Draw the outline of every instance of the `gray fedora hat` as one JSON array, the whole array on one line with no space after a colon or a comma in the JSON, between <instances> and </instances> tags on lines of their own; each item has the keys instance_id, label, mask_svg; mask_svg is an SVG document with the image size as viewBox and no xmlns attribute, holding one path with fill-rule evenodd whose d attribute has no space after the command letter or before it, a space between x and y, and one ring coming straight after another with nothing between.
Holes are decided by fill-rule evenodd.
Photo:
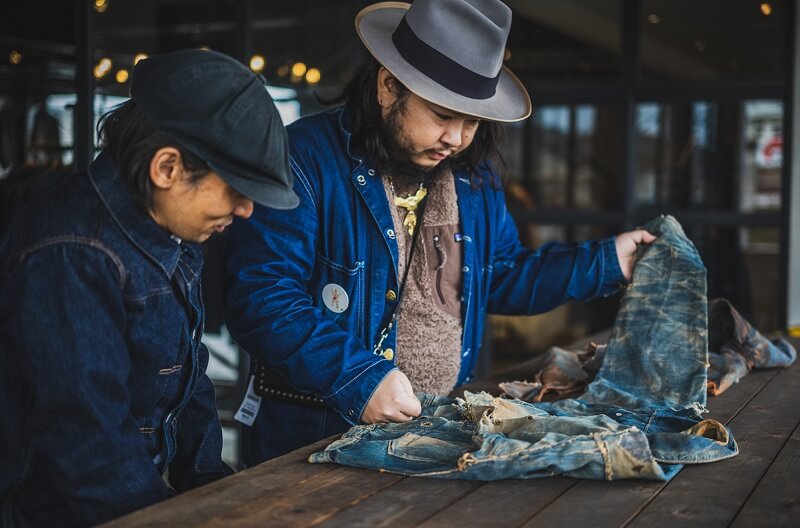
<instances>
[{"instance_id":1,"label":"gray fedora hat","mask_svg":"<svg viewBox=\"0 0 800 528\"><path fill-rule=\"evenodd\" d=\"M523 120L531 114L531 99L522 83L502 64L511 23L511 10L499 0L417 0L412 4L397 2L383 2L366 7L356 16L355 25L359 36L372 55L412 92L426 100L452 110L490 120L508 122Z\"/></svg>"}]
</instances>

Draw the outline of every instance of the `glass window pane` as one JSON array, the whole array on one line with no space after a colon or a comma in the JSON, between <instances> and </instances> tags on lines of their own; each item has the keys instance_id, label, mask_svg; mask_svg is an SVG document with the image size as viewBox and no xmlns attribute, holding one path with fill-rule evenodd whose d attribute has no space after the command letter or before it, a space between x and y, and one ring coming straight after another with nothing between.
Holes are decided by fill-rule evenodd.
<instances>
[{"instance_id":1,"label":"glass window pane","mask_svg":"<svg viewBox=\"0 0 800 528\"><path fill-rule=\"evenodd\" d=\"M622 207L622 191L624 123L620 106L580 105L546 106L536 110L528 125L531 129L530 142L524 154L530 157L528 167L511 167L511 172L529 196L529 208L546 209L562 209L605 210Z\"/></svg>"},{"instance_id":2,"label":"glass window pane","mask_svg":"<svg viewBox=\"0 0 800 528\"><path fill-rule=\"evenodd\" d=\"M741 314L757 328L765 333L779 329L778 308L780 297L779 248L780 232L779 228L749 228L706 226L683 226L697 248L707 268L708 298L724 297L728 299Z\"/></svg>"},{"instance_id":3,"label":"glass window pane","mask_svg":"<svg viewBox=\"0 0 800 528\"><path fill-rule=\"evenodd\" d=\"M782 101L773 100L754 100L728 103L699 101L690 103L644 103L637 106L637 129L636 142L637 164L634 201L637 207L659 206L685 209L703 207L711 209L747 212L776 210L780 207L783 107Z\"/></svg>"},{"instance_id":4,"label":"glass window pane","mask_svg":"<svg viewBox=\"0 0 800 528\"><path fill-rule=\"evenodd\" d=\"M130 90L130 74L135 63L142 54L150 55L188 48L206 48L235 56L234 3L224 0L194 0L182 2L162 2L154 0L145 0L134 2L108 1L103 12L95 12L96 36L96 64L101 66L102 62L108 65L96 74L96 93L127 96Z\"/></svg>"},{"instance_id":5,"label":"glass window pane","mask_svg":"<svg viewBox=\"0 0 800 528\"><path fill-rule=\"evenodd\" d=\"M620 1L613 0L506 0L513 13L513 22L508 42L509 56L506 65L520 77L534 82L579 79L599 79L620 78L622 73L620 28L621 14Z\"/></svg>"},{"instance_id":6,"label":"glass window pane","mask_svg":"<svg viewBox=\"0 0 800 528\"><path fill-rule=\"evenodd\" d=\"M786 20L788 4L787 0L749 1L709 0L644 0L642 7L641 33L642 37L640 61L642 76L646 79L708 80L731 79L750 79L780 81L785 79Z\"/></svg>"}]
</instances>

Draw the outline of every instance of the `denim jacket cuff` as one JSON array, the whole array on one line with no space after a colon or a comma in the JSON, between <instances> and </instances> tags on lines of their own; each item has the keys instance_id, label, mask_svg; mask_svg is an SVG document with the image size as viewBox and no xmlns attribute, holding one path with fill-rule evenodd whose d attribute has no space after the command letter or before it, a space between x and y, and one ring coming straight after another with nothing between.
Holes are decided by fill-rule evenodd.
<instances>
[{"instance_id":1,"label":"denim jacket cuff","mask_svg":"<svg viewBox=\"0 0 800 528\"><path fill-rule=\"evenodd\" d=\"M341 389L327 398L326 401L339 412L346 421L352 425L358 425L364 409L378 386L387 374L398 367L388 360L382 359L368 366Z\"/></svg>"},{"instance_id":2,"label":"denim jacket cuff","mask_svg":"<svg viewBox=\"0 0 800 528\"><path fill-rule=\"evenodd\" d=\"M621 269L617 253L615 241L616 237L612 237L602 241L600 246L602 255L603 269L602 277L599 295L606 296L610 295L616 292L621 288L627 286L630 282L625 278Z\"/></svg>"}]
</instances>

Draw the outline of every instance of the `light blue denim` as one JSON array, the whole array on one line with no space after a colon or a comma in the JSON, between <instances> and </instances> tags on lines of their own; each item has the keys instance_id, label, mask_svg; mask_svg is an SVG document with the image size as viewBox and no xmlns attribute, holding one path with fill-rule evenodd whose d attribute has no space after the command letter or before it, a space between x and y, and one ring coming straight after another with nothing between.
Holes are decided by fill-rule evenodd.
<instances>
[{"instance_id":1,"label":"light blue denim","mask_svg":"<svg viewBox=\"0 0 800 528\"><path fill-rule=\"evenodd\" d=\"M713 462L737 455L739 449L729 430L716 420L702 419L706 398L706 373L708 366L707 309L705 269L695 248L674 218L665 215L650 222L644 227L658 236L656 242L641 249L632 281L623 299L600 372L581 398L545 403L532 403L465 392L464 397L454 400L422 394L423 416L403 424L378 424L353 427L338 440L310 457L309 462L331 462L410 475L454 479L487 480L563 475L580 478L614 480L626 478L669 480L685 464Z\"/></svg>"}]
</instances>

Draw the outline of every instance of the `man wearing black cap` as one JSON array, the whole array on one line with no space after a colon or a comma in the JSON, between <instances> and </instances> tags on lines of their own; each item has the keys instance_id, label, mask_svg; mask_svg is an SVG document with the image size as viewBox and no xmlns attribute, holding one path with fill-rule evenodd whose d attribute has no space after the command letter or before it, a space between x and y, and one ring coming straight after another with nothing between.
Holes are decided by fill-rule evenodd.
<instances>
[{"instance_id":1,"label":"man wearing black cap","mask_svg":"<svg viewBox=\"0 0 800 528\"><path fill-rule=\"evenodd\" d=\"M105 148L87 170L71 177L30 205L17 217L0 249L0 484L0 513L4 525L94 525L231 473L221 459L221 431L215 407L213 387L205 372L209 354L201 342L204 312L200 292L201 251L196 244L225 229L235 217L248 218L254 203L283 210L298 205L288 161L285 131L262 78L229 57L209 51L187 50L150 58L135 66L132 83L132 99L106 116L100 129Z\"/></svg>"},{"instance_id":2,"label":"man wearing black cap","mask_svg":"<svg viewBox=\"0 0 800 528\"><path fill-rule=\"evenodd\" d=\"M644 230L581 244L552 244L535 251L521 246L514 222L507 210L499 176L503 166L498 154L499 122L519 121L531 114L531 102L523 85L502 64L512 11L499 0L417 0L412 5L388 1L365 8L356 18L356 30L375 60L365 66L344 91L342 107L294 122L289 128L291 161L301 205L281 215L259 207L248 221L236 221L228 239L226 311L231 334L258 362L252 388L263 397L252 425L244 429L244 461L250 465L346 429L349 424L409 420L421 411L414 390L443 395L471 379L479 351L487 313L530 314L546 311L570 300L613 294L630 277L637 244L654 240Z\"/></svg>"}]
</instances>

